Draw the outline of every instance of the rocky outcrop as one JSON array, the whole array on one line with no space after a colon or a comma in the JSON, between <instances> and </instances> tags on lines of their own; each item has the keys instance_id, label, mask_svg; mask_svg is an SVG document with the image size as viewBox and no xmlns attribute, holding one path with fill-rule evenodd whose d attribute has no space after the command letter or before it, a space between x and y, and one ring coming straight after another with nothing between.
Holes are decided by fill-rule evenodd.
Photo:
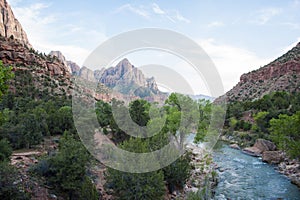
<instances>
[{"instance_id":1,"label":"rocky outcrop","mask_svg":"<svg viewBox=\"0 0 300 200\"><path fill-rule=\"evenodd\" d=\"M63 76L66 78L70 78L70 74L66 67L59 61L54 60L50 57L48 57L42 53L38 53L33 50L30 50L25 47L16 40L6 39L8 38L0 38L1 41L0 46L0 60L2 60L4 64L12 65L14 66L21 65L25 67L39 66L41 71L36 72L41 74L42 70L45 74L49 74L48 73L52 76Z\"/></svg>"},{"instance_id":2,"label":"rocky outcrop","mask_svg":"<svg viewBox=\"0 0 300 200\"><path fill-rule=\"evenodd\" d=\"M263 161L268 163L271 164L278 164L283 161L284 157L283 158L283 153L280 151L264 151L262 154L262 159Z\"/></svg>"},{"instance_id":3,"label":"rocky outcrop","mask_svg":"<svg viewBox=\"0 0 300 200\"><path fill-rule=\"evenodd\" d=\"M258 99L262 97L266 94L277 91L286 91L291 92L300 91L300 42L295 47L282 56L267 65L256 70L242 75L238 84L225 94L228 102L238 101L251 100ZM219 98L215 101L217 102L221 99Z\"/></svg>"},{"instance_id":4,"label":"rocky outcrop","mask_svg":"<svg viewBox=\"0 0 300 200\"><path fill-rule=\"evenodd\" d=\"M300 187L300 164L299 160L297 160L293 159L293 160L285 158L284 161L279 164L278 167L279 172L285 175L290 179L292 183L298 186L299 189Z\"/></svg>"},{"instance_id":5,"label":"rocky outcrop","mask_svg":"<svg viewBox=\"0 0 300 200\"><path fill-rule=\"evenodd\" d=\"M66 66L62 64L59 60L53 59L53 57L40 53L34 51L34 50L26 48L23 44L19 43L19 41L7 38L0 37L0 60L2 60L3 64L12 66L14 72L21 72L23 73L28 72L33 78L34 86L40 91L47 90L52 92L52 94L62 95L71 94L71 82L70 80L71 76ZM13 84L11 86L11 90L14 91Z\"/></svg>"},{"instance_id":6,"label":"rocky outcrop","mask_svg":"<svg viewBox=\"0 0 300 200\"><path fill-rule=\"evenodd\" d=\"M68 70L71 74L72 72L72 71L69 65L68 65L64 55L59 51L51 51L49 54L49 55L54 57L58 59Z\"/></svg>"},{"instance_id":7,"label":"rocky outcrop","mask_svg":"<svg viewBox=\"0 0 300 200\"><path fill-rule=\"evenodd\" d=\"M261 156L263 152L268 151L275 151L276 149L276 145L270 141L263 139L257 139L253 147L248 147L243 149L243 152L253 156Z\"/></svg>"},{"instance_id":8,"label":"rocky outcrop","mask_svg":"<svg viewBox=\"0 0 300 200\"><path fill-rule=\"evenodd\" d=\"M32 47L28 40L27 35L19 22L15 17L11 8L8 4L6 0L0 0L0 35L3 37L14 39L19 41L19 43L20 43L28 47L28 48L32 48Z\"/></svg>"},{"instance_id":9,"label":"rocky outcrop","mask_svg":"<svg viewBox=\"0 0 300 200\"><path fill-rule=\"evenodd\" d=\"M78 75L80 70L80 66L76 63L71 61L66 61L67 65L70 69L72 74L74 75Z\"/></svg>"}]
</instances>

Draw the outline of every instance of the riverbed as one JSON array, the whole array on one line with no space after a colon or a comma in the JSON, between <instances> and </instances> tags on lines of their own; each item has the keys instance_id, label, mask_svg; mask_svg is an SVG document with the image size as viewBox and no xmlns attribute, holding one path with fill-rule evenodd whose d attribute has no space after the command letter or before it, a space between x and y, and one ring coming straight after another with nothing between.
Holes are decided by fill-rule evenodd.
<instances>
[{"instance_id":1,"label":"riverbed","mask_svg":"<svg viewBox=\"0 0 300 200\"><path fill-rule=\"evenodd\" d=\"M233 149L223 142L218 142L214 149L213 156L214 161L218 166L219 182L216 188L215 199L220 200L226 199L257 200L279 199L296 200L300 200L300 191L296 186L291 183L289 179L275 170L273 165L270 165L262 162L260 158L250 156L243 153L239 150Z\"/></svg>"}]
</instances>

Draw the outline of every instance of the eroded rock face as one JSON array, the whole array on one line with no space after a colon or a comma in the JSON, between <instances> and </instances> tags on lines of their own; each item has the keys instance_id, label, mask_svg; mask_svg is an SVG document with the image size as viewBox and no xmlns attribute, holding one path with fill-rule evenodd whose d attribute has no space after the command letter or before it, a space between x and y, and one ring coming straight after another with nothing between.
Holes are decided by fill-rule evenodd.
<instances>
[{"instance_id":1,"label":"eroded rock face","mask_svg":"<svg viewBox=\"0 0 300 200\"><path fill-rule=\"evenodd\" d=\"M55 57L67 68L70 73L72 73L72 71L66 60L64 55L59 51L52 51L48 54L51 56Z\"/></svg>"},{"instance_id":2,"label":"eroded rock face","mask_svg":"<svg viewBox=\"0 0 300 200\"><path fill-rule=\"evenodd\" d=\"M80 70L80 66L76 63L71 61L66 61L67 63L67 65L70 69L72 74L74 75L78 75Z\"/></svg>"},{"instance_id":3,"label":"eroded rock face","mask_svg":"<svg viewBox=\"0 0 300 200\"><path fill-rule=\"evenodd\" d=\"M0 35L7 38L13 38L17 40L22 44L27 46L28 48L32 48L31 44L30 44L26 33L19 22L15 17L10 6L8 4L6 0L0 0Z\"/></svg>"},{"instance_id":4,"label":"eroded rock face","mask_svg":"<svg viewBox=\"0 0 300 200\"><path fill-rule=\"evenodd\" d=\"M99 81L107 86L112 88L122 84L123 85L132 85L134 84L140 86L146 87L147 83L147 82L142 72L133 66L128 60L129 59L123 59L123 60L119 62L116 66L117 67L111 67L105 70L102 75Z\"/></svg>"},{"instance_id":5,"label":"eroded rock face","mask_svg":"<svg viewBox=\"0 0 300 200\"><path fill-rule=\"evenodd\" d=\"M21 44L17 40L13 40L1 37L0 40L1 40L0 47L0 60L2 60L4 64L13 65L13 66L20 65L27 67L31 67L36 65L41 67L41 70L48 73L52 76L63 76L66 78L70 78L70 74L68 70L59 60L55 60L42 54L39 54L34 51L28 49Z\"/></svg>"},{"instance_id":6,"label":"eroded rock face","mask_svg":"<svg viewBox=\"0 0 300 200\"><path fill-rule=\"evenodd\" d=\"M90 69L86 67L82 67L79 71L79 77L80 77L90 82L96 82L96 80L94 76L94 72Z\"/></svg>"},{"instance_id":7,"label":"eroded rock face","mask_svg":"<svg viewBox=\"0 0 300 200\"><path fill-rule=\"evenodd\" d=\"M262 97L266 94L277 91L284 91L291 92L300 91L300 42L295 47L282 56L267 65L251 72L242 75L238 84L225 94L227 101L233 102L234 101L238 101L251 100L258 99ZM217 103L220 98L216 99Z\"/></svg>"}]
</instances>

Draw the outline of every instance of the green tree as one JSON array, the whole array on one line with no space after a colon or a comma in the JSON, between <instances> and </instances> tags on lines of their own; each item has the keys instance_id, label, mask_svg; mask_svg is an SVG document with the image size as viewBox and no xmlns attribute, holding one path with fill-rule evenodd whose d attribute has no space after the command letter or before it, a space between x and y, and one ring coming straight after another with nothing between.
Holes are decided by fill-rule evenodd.
<instances>
[{"instance_id":1,"label":"green tree","mask_svg":"<svg viewBox=\"0 0 300 200\"><path fill-rule=\"evenodd\" d=\"M198 104L200 117L197 129L197 133L194 140L197 142L203 141L207 133L211 118L212 106L212 104L207 100L202 99L197 102Z\"/></svg>"},{"instance_id":2,"label":"green tree","mask_svg":"<svg viewBox=\"0 0 300 200\"><path fill-rule=\"evenodd\" d=\"M1 98L3 94L7 91L8 87L8 81L15 76L13 74L12 71L11 73L12 67L8 67L4 66L1 60L0 61L0 98Z\"/></svg>"},{"instance_id":3,"label":"green tree","mask_svg":"<svg viewBox=\"0 0 300 200\"><path fill-rule=\"evenodd\" d=\"M171 193L173 192L175 188L183 188L184 185L187 180L190 176L191 168L191 164L190 166L191 159L190 154L187 153L168 166L163 169L164 174L164 178L168 185L168 188Z\"/></svg>"},{"instance_id":4,"label":"green tree","mask_svg":"<svg viewBox=\"0 0 300 200\"><path fill-rule=\"evenodd\" d=\"M150 120L149 113L150 105L147 101L140 99L138 100L136 100L130 103L129 108L130 106L129 112L132 120L140 126L146 126L149 120Z\"/></svg>"},{"instance_id":5,"label":"green tree","mask_svg":"<svg viewBox=\"0 0 300 200\"><path fill-rule=\"evenodd\" d=\"M25 193L23 189L21 184L17 182L20 180L20 175L15 167L11 166L8 162L4 161L5 162L0 162L0 199L3 200L30 200L29 195Z\"/></svg>"},{"instance_id":6,"label":"green tree","mask_svg":"<svg viewBox=\"0 0 300 200\"><path fill-rule=\"evenodd\" d=\"M59 150L57 154L49 160L50 167L50 171L46 173L51 183L55 185L60 189L68 193L70 199L76 199L81 195L77 192L82 189L82 184L86 179L86 168L88 164L89 159L89 155L83 145L78 141L69 133L65 132L63 136L60 140L59 146ZM94 193L94 189L92 186L89 190L84 192L90 193Z\"/></svg>"},{"instance_id":7,"label":"green tree","mask_svg":"<svg viewBox=\"0 0 300 200\"><path fill-rule=\"evenodd\" d=\"M287 151L290 156L295 158L299 158L300 156L300 133L300 111L298 111L298 112L291 116L285 115L286 114L279 115L279 119L274 119L274 118L270 120L270 127L271 137L273 141L277 144L279 148L285 151Z\"/></svg>"},{"instance_id":8,"label":"green tree","mask_svg":"<svg viewBox=\"0 0 300 200\"><path fill-rule=\"evenodd\" d=\"M268 132L269 121L268 114L269 116L269 112L265 111L260 111L262 112L258 112L255 116L254 114L254 119L256 123L258 130L258 131L263 132Z\"/></svg>"},{"instance_id":9,"label":"green tree","mask_svg":"<svg viewBox=\"0 0 300 200\"><path fill-rule=\"evenodd\" d=\"M12 153L12 149L7 139L4 139L0 140L0 162L7 161L8 161Z\"/></svg>"},{"instance_id":10,"label":"green tree","mask_svg":"<svg viewBox=\"0 0 300 200\"><path fill-rule=\"evenodd\" d=\"M124 172L109 168L106 175L106 188L111 189L116 197L119 199L134 200L143 200L162 199L165 191L164 184L164 176L162 170L146 173L134 173ZM147 142L139 138L134 139L132 138L123 142L120 146L121 148L131 152L142 153L149 151L149 146ZM141 164L140 162L135 164Z\"/></svg>"}]
</instances>

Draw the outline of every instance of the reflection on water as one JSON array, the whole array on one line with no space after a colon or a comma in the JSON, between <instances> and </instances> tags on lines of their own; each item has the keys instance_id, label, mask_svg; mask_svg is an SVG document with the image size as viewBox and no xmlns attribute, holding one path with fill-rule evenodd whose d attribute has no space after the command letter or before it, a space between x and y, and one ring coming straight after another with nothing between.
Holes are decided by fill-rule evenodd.
<instances>
[{"instance_id":1,"label":"reflection on water","mask_svg":"<svg viewBox=\"0 0 300 200\"><path fill-rule=\"evenodd\" d=\"M256 200L263 199L261 200L270 199L279 199L300 200L300 190L294 185L284 176L274 170L274 166L262 162L261 159L247 155L238 150L230 148L229 146L222 142L218 142L215 147L213 155L214 161L219 167L218 172L220 181L216 189L215 199L219 200L226 199L239 199L243 200L252 199Z\"/></svg>"}]
</instances>

